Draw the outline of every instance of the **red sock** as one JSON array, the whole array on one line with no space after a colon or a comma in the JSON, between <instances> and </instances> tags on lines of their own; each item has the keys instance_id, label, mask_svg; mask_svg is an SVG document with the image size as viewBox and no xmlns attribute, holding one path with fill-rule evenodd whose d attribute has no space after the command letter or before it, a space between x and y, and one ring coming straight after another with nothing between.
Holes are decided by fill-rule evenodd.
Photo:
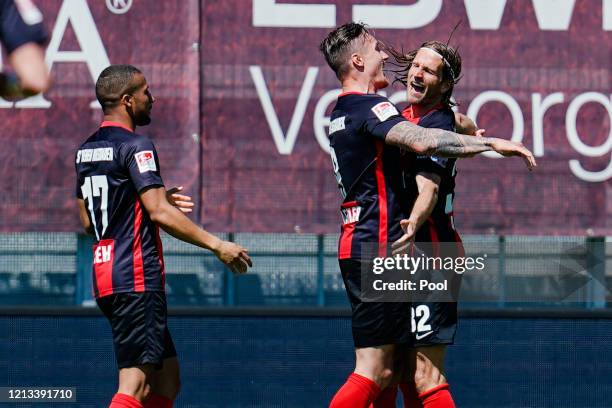
<instances>
[{"instance_id":1,"label":"red sock","mask_svg":"<svg viewBox=\"0 0 612 408\"><path fill-rule=\"evenodd\" d=\"M399 386L402 392L403 396L403 403L404 408L423 408L423 406L417 392L414 383L400 383Z\"/></svg>"},{"instance_id":2,"label":"red sock","mask_svg":"<svg viewBox=\"0 0 612 408\"><path fill-rule=\"evenodd\" d=\"M390 386L381 391L376 399L368 408L396 408L396 402L398 389L397 386Z\"/></svg>"},{"instance_id":3,"label":"red sock","mask_svg":"<svg viewBox=\"0 0 612 408\"><path fill-rule=\"evenodd\" d=\"M456 407L449 390L449 384L443 384L429 390L425 392L420 394L419 397L421 399L424 408L454 408Z\"/></svg>"},{"instance_id":4,"label":"red sock","mask_svg":"<svg viewBox=\"0 0 612 408\"><path fill-rule=\"evenodd\" d=\"M120 393L116 393L113 398L109 407L110 408L143 408L143 405L137 400L131 396L124 394Z\"/></svg>"},{"instance_id":5,"label":"red sock","mask_svg":"<svg viewBox=\"0 0 612 408\"><path fill-rule=\"evenodd\" d=\"M329 408L368 408L370 404L374 401L380 392L380 387L373 381L365 377L355 373L352 373L348 378L344 385L340 388L331 401Z\"/></svg>"},{"instance_id":6,"label":"red sock","mask_svg":"<svg viewBox=\"0 0 612 408\"><path fill-rule=\"evenodd\" d=\"M173 402L172 400L164 396L157 394L151 394L145 402L144 404L144 408L172 408Z\"/></svg>"}]
</instances>

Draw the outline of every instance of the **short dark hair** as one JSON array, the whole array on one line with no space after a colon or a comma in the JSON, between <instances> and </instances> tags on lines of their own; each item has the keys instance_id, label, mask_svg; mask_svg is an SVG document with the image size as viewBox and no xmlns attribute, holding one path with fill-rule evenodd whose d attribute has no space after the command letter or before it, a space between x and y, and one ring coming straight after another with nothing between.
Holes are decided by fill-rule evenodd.
<instances>
[{"instance_id":1,"label":"short dark hair","mask_svg":"<svg viewBox=\"0 0 612 408\"><path fill-rule=\"evenodd\" d=\"M416 55L420 48L428 48L434 50L444 58L442 80L449 83L449 90L444 93L442 97L442 102L445 106L450 107L457 105L451 99L455 84L461 79L462 60L459 51L449 45L439 41L429 41L422 43L420 47L407 53L401 52L389 46L387 50L391 55L395 61L391 65L396 65L399 69L393 71L395 74L395 80L406 86L408 78L408 72Z\"/></svg>"},{"instance_id":2,"label":"short dark hair","mask_svg":"<svg viewBox=\"0 0 612 408\"><path fill-rule=\"evenodd\" d=\"M341 81L348 71L350 66L347 54L352 50L353 41L370 33L366 25L362 23L351 22L343 25L330 32L327 36L321 43L319 47L329 65L335 73Z\"/></svg>"},{"instance_id":3,"label":"short dark hair","mask_svg":"<svg viewBox=\"0 0 612 408\"><path fill-rule=\"evenodd\" d=\"M107 109L116 106L119 102L122 96L136 91L138 84L133 83L133 79L136 74L143 73L138 69L131 65L118 64L116 65L111 65L103 70L97 80L95 88L96 93L96 97L102 107L103 111L106 113Z\"/></svg>"}]
</instances>

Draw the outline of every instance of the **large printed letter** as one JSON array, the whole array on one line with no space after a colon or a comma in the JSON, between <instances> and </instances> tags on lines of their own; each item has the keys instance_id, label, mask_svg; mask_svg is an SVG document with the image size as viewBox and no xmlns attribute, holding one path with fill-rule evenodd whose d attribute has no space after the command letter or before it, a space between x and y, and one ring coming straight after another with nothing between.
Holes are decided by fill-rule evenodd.
<instances>
[{"instance_id":1,"label":"large printed letter","mask_svg":"<svg viewBox=\"0 0 612 408\"><path fill-rule=\"evenodd\" d=\"M442 0L419 0L414 4L406 6L394 5L353 5L353 21L364 22L374 28L403 29L411 29L425 26L433 21L438 15L442 6Z\"/></svg>"},{"instance_id":2,"label":"large printed letter","mask_svg":"<svg viewBox=\"0 0 612 408\"><path fill-rule=\"evenodd\" d=\"M280 154L287 155L291 154L312 92L318 73L318 67L309 67L296 104L287 133L285 138L268 91L260 66L250 66L249 70L256 88L259 99L261 103L276 146Z\"/></svg>"},{"instance_id":3,"label":"large printed letter","mask_svg":"<svg viewBox=\"0 0 612 408\"><path fill-rule=\"evenodd\" d=\"M336 12L335 5L315 4L276 4L275 0L253 0L252 7L252 23L254 27L302 27L327 28L336 26Z\"/></svg>"},{"instance_id":4,"label":"large printed letter","mask_svg":"<svg viewBox=\"0 0 612 408\"><path fill-rule=\"evenodd\" d=\"M588 157L599 157L609 153L612 149L612 94L610 100L606 95L595 92L587 92L576 97L569 105L566 116L566 127L567 137L570 144L578 153ZM597 102L604 106L608 113L610 126L608 137L606 141L598 146L590 146L584 143L580 138L577 132L576 123L577 116L580 109L583 105L590 102ZM612 154L610 154L610 161L604 170L597 172L588 171L583 168L578 160L570 160L569 163L572 173L580 179L591 182L599 182L604 181L612 177Z\"/></svg>"},{"instance_id":5,"label":"large printed letter","mask_svg":"<svg viewBox=\"0 0 612 408\"><path fill-rule=\"evenodd\" d=\"M85 62L94 83L103 69L110 65L108 57L86 0L64 0L59 12L46 53L46 63L50 71L55 62ZM69 22L71 23L81 51L59 51L60 44ZM52 103L44 99L43 95L38 95L19 102L14 105L19 108L48 108ZM98 107L97 102L93 101L90 107Z\"/></svg>"}]
</instances>

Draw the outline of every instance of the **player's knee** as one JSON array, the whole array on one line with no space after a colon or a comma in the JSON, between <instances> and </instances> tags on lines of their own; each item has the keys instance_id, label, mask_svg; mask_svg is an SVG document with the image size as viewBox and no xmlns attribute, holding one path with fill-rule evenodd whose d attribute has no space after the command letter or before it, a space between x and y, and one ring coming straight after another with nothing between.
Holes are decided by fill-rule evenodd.
<instances>
[{"instance_id":1,"label":"player's knee","mask_svg":"<svg viewBox=\"0 0 612 408\"><path fill-rule=\"evenodd\" d=\"M143 401L147 399L151 393L151 387L144 375L120 375L119 392L125 394L132 396L139 401Z\"/></svg>"},{"instance_id":2,"label":"player's knee","mask_svg":"<svg viewBox=\"0 0 612 408\"><path fill-rule=\"evenodd\" d=\"M384 368L378 373L377 374L377 378L375 382L382 388L384 388L391 384L391 383L394 378L394 372L392 369L388 368Z\"/></svg>"}]
</instances>

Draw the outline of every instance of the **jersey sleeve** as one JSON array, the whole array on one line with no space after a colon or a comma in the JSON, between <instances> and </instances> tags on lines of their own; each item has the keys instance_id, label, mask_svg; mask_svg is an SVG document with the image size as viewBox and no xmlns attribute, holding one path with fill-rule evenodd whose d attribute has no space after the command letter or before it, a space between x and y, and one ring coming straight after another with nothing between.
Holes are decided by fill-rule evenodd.
<instances>
[{"instance_id":1,"label":"jersey sleeve","mask_svg":"<svg viewBox=\"0 0 612 408\"><path fill-rule=\"evenodd\" d=\"M153 186L163 186L164 184L161 177L158 156L155 148L152 142L148 139L144 137L137 137L121 152L124 164L128 170L131 179L136 189L139 193L145 188Z\"/></svg>"},{"instance_id":2,"label":"jersey sleeve","mask_svg":"<svg viewBox=\"0 0 612 408\"><path fill-rule=\"evenodd\" d=\"M370 135L379 140L385 140L387 133L397 124L405 121L396 107L386 98L381 96L372 99L365 107L367 109L366 118L363 126L365 133Z\"/></svg>"},{"instance_id":3,"label":"jersey sleeve","mask_svg":"<svg viewBox=\"0 0 612 408\"><path fill-rule=\"evenodd\" d=\"M5 47L8 54L11 54L14 50L27 43L33 42L42 45L46 44L47 38L47 34L42 24L43 18L42 14L38 8L29 0L0 0L0 39Z\"/></svg>"},{"instance_id":4,"label":"jersey sleeve","mask_svg":"<svg viewBox=\"0 0 612 408\"><path fill-rule=\"evenodd\" d=\"M436 174L442 177L454 166L455 159L446 157L428 156L418 156L415 162L416 173L426 172ZM451 131L455 131L454 113L450 110L438 110L426 115L417 125L427 128L436 128Z\"/></svg>"}]
</instances>

